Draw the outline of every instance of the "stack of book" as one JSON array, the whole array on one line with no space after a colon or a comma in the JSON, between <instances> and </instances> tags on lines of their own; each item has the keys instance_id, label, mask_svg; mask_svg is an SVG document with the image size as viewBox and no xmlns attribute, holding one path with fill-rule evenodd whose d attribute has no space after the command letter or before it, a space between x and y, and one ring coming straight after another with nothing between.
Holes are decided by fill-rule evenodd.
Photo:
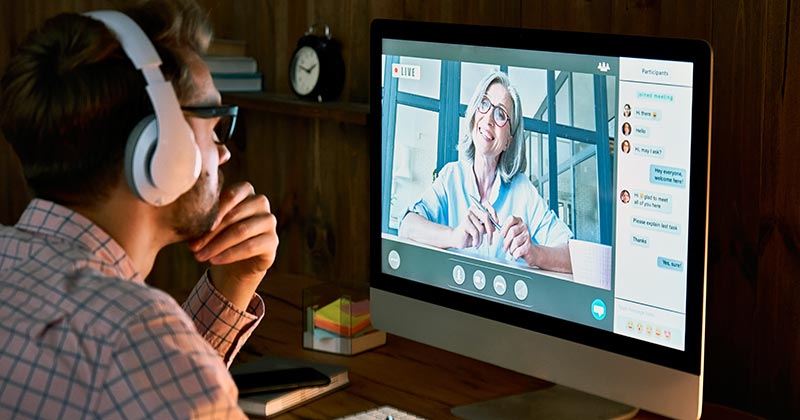
<instances>
[{"instance_id":1,"label":"stack of book","mask_svg":"<svg viewBox=\"0 0 800 420\"><path fill-rule=\"evenodd\" d=\"M211 73L214 84L220 92L262 91L262 73L259 72L255 58L245 55L245 42L235 40L215 39L211 44L204 60Z\"/></svg>"},{"instance_id":2,"label":"stack of book","mask_svg":"<svg viewBox=\"0 0 800 420\"><path fill-rule=\"evenodd\" d=\"M328 376L331 380L328 385L307 387L296 389L239 396L238 404L246 414L262 417L273 416L327 394L348 384L349 380L347 367L306 360L299 360L270 356L266 356L247 363L233 366L230 370L231 374L260 372L264 374L267 382L271 371L300 367L311 367Z\"/></svg>"},{"instance_id":3,"label":"stack of book","mask_svg":"<svg viewBox=\"0 0 800 420\"><path fill-rule=\"evenodd\" d=\"M353 301L345 297L334 300L328 304L316 310L308 308L309 313L307 319L314 322L309 322L304 333L304 347L316 350L340 354L353 355L386 343L386 332L375 329L372 325L369 312L369 300Z\"/></svg>"}]
</instances>

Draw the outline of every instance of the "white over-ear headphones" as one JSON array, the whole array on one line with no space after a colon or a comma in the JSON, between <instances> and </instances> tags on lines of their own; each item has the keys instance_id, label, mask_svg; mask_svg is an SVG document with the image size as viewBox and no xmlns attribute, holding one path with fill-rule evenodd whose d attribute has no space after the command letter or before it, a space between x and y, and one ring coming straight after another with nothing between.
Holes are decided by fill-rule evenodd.
<instances>
[{"instance_id":1,"label":"white over-ear headphones","mask_svg":"<svg viewBox=\"0 0 800 420\"><path fill-rule=\"evenodd\" d=\"M201 167L200 151L196 143L192 129L184 118L174 90L170 82L166 81L159 67L162 62L150 40L143 31L129 16L117 11L102 10L84 14L101 22L113 33L136 68L141 71L147 84L146 88L155 112L138 123L129 136L125 154L125 172L128 185L139 198L155 206L163 206L174 201L194 185L199 175Z\"/></svg>"}]
</instances>

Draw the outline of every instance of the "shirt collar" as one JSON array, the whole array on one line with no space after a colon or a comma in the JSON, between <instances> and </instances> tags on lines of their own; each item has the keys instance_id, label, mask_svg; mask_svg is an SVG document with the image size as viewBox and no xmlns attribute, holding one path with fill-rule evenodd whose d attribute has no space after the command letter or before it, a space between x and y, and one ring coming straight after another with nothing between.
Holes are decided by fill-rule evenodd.
<instances>
[{"instance_id":1,"label":"shirt collar","mask_svg":"<svg viewBox=\"0 0 800 420\"><path fill-rule=\"evenodd\" d=\"M17 223L16 228L37 234L60 239L74 244L90 253L92 260L97 260L98 264L90 264L90 266L97 268L106 275L139 282L145 281L136 270L132 261L123 248L102 229L84 216L65 207L50 201L41 199L33 199L28 205Z\"/></svg>"},{"instance_id":2,"label":"shirt collar","mask_svg":"<svg viewBox=\"0 0 800 420\"><path fill-rule=\"evenodd\" d=\"M474 158L469 160L463 160L461 165L464 165L464 170L468 175L471 180L471 185L469 193L474 195L476 199L480 197L477 181L474 169ZM491 189L489 192L488 202L494 206L499 196L502 179L498 168L495 172L495 179Z\"/></svg>"}]
</instances>

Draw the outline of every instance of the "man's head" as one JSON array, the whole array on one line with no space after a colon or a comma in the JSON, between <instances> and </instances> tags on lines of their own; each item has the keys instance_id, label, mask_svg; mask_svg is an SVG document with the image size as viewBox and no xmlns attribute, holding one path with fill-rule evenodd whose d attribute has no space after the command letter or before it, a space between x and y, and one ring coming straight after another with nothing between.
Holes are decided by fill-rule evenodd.
<instances>
[{"instance_id":1,"label":"man's head","mask_svg":"<svg viewBox=\"0 0 800 420\"><path fill-rule=\"evenodd\" d=\"M0 83L2 102L1 114L3 132L19 156L27 182L37 196L64 204L91 205L105 199L111 187L119 182L126 141L133 127L143 118L153 112L142 74L133 67L114 36L102 23L81 15L63 14L49 20L37 31L31 33L12 59ZM184 103L197 94L187 58L202 52L209 43L211 32L207 20L195 3L156 1L144 3L127 11L152 39L163 62L161 68L166 78L172 81L180 102Z\"/></svg>"}]
</instances>

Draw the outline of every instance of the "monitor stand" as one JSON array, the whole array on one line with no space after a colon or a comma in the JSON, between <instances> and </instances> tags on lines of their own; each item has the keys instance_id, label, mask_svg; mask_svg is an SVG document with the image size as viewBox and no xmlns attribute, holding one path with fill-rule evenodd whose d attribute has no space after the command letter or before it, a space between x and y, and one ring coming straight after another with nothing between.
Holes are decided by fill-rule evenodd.
<instances>
[{"instance_id":1,"label":"monitor stand","mask_svg":"<svg viewBox=\"0 0 800 420\"><path fill-rule=\"evenodd\" d=\"M559 385L555 385L549 388L453 408L450 413L460 418L467 420L509 419L611 419L620 420L633 418L639 409Z\"/></svg>"}]
</instances>

